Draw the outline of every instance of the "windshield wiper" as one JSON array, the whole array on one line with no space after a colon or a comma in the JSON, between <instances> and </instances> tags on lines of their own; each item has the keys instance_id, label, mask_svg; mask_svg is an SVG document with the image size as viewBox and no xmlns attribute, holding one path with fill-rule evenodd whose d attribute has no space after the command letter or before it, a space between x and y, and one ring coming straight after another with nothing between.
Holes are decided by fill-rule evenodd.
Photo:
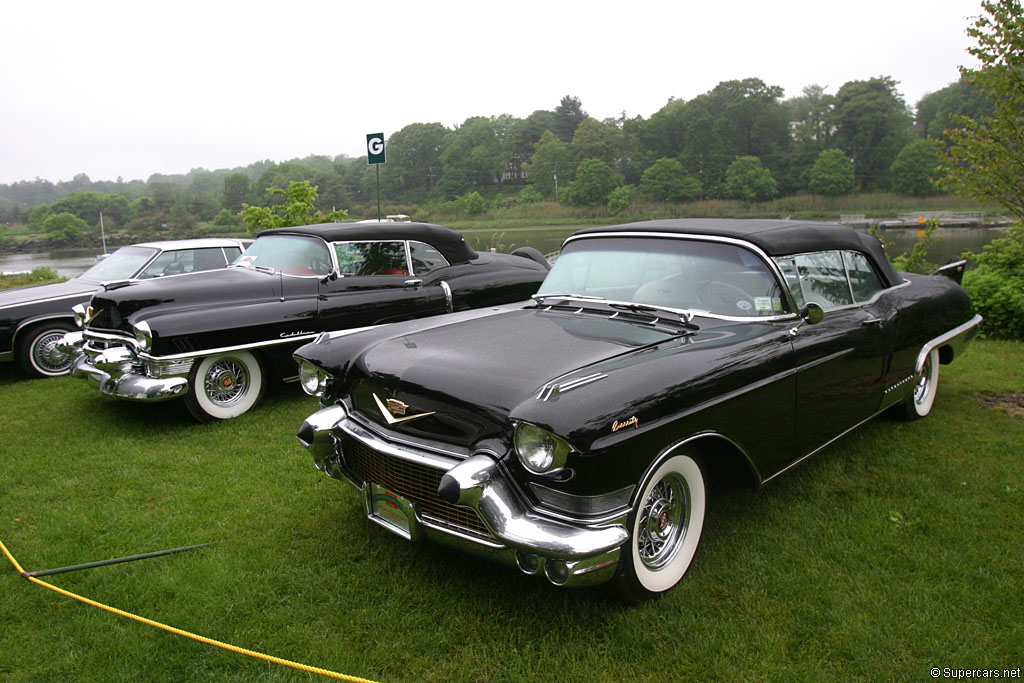
<instances>
[{"instance_id":1,"label":"windshield wiper","mask_svg":"<svg viewBox=\"0 0 1024 683\"><path fill-rule=\"evenodd\" d=\"M540 303L543 299L551 298L577 300L592 301L608 301L605 297L586 295L575 293L560 293L556 294L534 294L531 298Z\"/></svg>"},{"instance_id":2,"label":"windshield wiper","mask_svg":"<svg viewBox=\"0 0 1024 683\"><path fill-rule=\"evenodd\" d=\"M638 313L653 313L655 318L660 319L662 313L667 313L678 316L679 322L693 329L700 329L692 321L695 315L693 312L647 304L631 302L608 302L611 307Z\"/></svg>"}]
</instances>

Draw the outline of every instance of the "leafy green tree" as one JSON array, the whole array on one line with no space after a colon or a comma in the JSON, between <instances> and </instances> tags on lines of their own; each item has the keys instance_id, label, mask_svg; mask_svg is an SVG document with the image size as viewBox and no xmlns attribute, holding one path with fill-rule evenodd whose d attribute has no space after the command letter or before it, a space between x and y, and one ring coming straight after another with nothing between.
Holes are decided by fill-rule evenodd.
<instances>
[{"instance_id":1,"label":"leafy green tree","mask_svg":"<svg viewBox=\"0 0 1024 683\"><path fill-rule=\"evenodd\" d=\"M560 101L554 112L556 116L554 130L560 140L567 143L571 141L579 125L589 116L583 111L581 101L575 96L565 95Z\"/></svg>"},{"instance_id":2,"label":"leafy green tree","mask_svg":"<svg viewBox=\"0 0 1024 683\"><path fill-rule=\"evenodd\" d=\"M71 213L63 212L47 216L43 223L43 228L53 242L60 243L70 242L89 231L89 226L84 220Z\"/></svg>"},{"instance_id":3,"label":"leafy green tree","mask_svg":"<svg viewBox=\"0 0 1024 683\"><path fill-rule=\"evenodd\" d=\"M235 173L228 176L224 179L224 183L222 201L223 208L229 211L234 212L240 211L249 194L251 181L247 175L243 173Z\"/></svg>"},{"instance_id":4,"label":"leafy green tree","mask_svg":"<svg viewBox=\"0 0 1024 683\"><path fill-rule=\"evenodd\" d=\"M525 203L535 203L543 200L543 196L534 186L530 185L525 187L519 192L517 196L520 202Z\"/></svg>"},{"instance_id":5,"label":"leafy green tree","mask_svg":"<svg viewBox=\"0 0 1024 683\"><path fill-rule=\"evenodd\" d=\"M853 189L855 182L853 167L848 157L840 149L829 149L821 152L815 161L809 172L809 189L815 194L827 196L841 196L849 194Z\"/></svg>"},{"instance_id":6,"label":"leafy green tree","mask_svg":"<svg viewBox=\"0 0 1024 683\"><path fill-rule=\"evenodd\" d=\"M636 187L632 185L623 185L612 190L608 196L608 205L612 215L618 216L629 206L636 193Z\"/></svg>"},{"instance_id":7,"label":"leafy green tree","mask_svg":"<svg viewBox=\"0 0 1024 683\"><path fill-rule=\"evenodd\" d=\"M450 199L463 193L472 185L490 185L500 178L503 170L511 158L513 143L512 130L513 118L507 115L496 117L472 117L444 137L444 147L440 155L443 171L439 190L441 194Z\"/></svg>"},{"instance_id":8,"label":"leafy green tree","mask_svg":"<svg viewBox=\"0 0 1024 683\"><path fill-rule=\"evenodd\" d=\"M617 173L606 163L598 159L584 159L577 168L574 181L567 191L568 202L576 206L596 206L606 203L612 190L621 185L621 180Z\"/></svg>"},{"instance_id":9,"label":"leafy green tree","mask_svg":"<svg viewBox=\"0 0 1024 683\"><path fill-rule=\"evenodd\" d=\"M981 3L987 15L978 16L967 34L978 42L967 51L981 62L981 69L960 68L964 79L984 92L994 103L993 115L977 117L952 116L956 127L945 131L945 163L943 185L962 195L997 203L1017 218L1024 219L1024 8L1019 0L987 0Z\"/></svg>"},{"instance_id":10,"label":"leafy green tree","mask_svg":"<svg viewBox=\"0 0 1024 683\"><path fill-rule=\"evenodd\" d=\"M686 202L695 200L700 196L701 188L700 182L686 171L682 164L676 159L663 158L656 161L643 173L640 184L640 192L648 198L654 201Z\"/></svg>"},{"instance_id":11,"label":"leafy green tree","mask_svg":"<svg viewBox=\"0 0 1024 683\"><path fill-rule=\"evenodd\" d=\"M891 184L890 169L900 149L913 138L910 128L911 119L902 97L896 89L897 82L889 77L878 77L865 81L851 81L841 87L835 97L835 105L827 121L836 128L834 141L854 162L855 181L862 190L887 191Z\"/></svg>"},{"instance_id":12,"label":"leafy green tree","mask_svg":"<svg viewBox=\"0 0 1024 683\"><path fill-rule=\"evenodd\" d=\"M551 131L545 131L536 146L530 161L526 166L527 177L532 186L545 197L552 197L555 193L555 176L558 175L561 187L565 188L572 177L572 154L567 144L563 142Z\"/></svg>"},{"instance_id":13,"label":"leafy green tree","mask_svg":"<svg viewBox=\"0 0 1024 683\"><path fill-rule=\"evenodd\" d=\"M386 184L385 196L395 198L424 198L432 192L441 176L442 162L441 157L446 136L452 132L440 123L412 123L389 136L387 150L387 163L381 169L382 179Z\"/></svg>"},{"instance_id":14,"label":"leafy green tree","mask_svg":"<svg viewBox=\"0 0 1024 683\"><path fill-rule=\"evenodd\" d=\"M760 159L752 156L740 157L730 164L726 172L724 192L726 197L748 201L762 201L770 199L777 194L777 184L769 170L762 166Z\"/></svg>"},{"instance_id":15,"label":"leafy green tree","mask_svg":"<svg viewBox=\"0 0 1024 683\"><path fill-rule=\"evenodd\" d=\"M599 159L613 167L621 155L623 138L622 133L615 125L608 125L589 117L581 121L574 134L572 145L579 159L590 158Z\"/></svg>"},{"instance_id":16,"label":"leafy green tree","mask_svg":"<svg viewBox=\"0 0 1024 683\"><path fill-rule=\"evenodd\" d=\"M486 209L486 203L483 197L478 192L474 191L458 198L457 203L467 214L472 216L482 214Z\"/></svg>"},{"instance_id":17,"label":"leafy green tree","mask_svg":"<svg viewBox=\"0 0 1024 683\"><path fill-rule=\"evenodd\" d=\"M981 254L971 253L964 255L978 264L976 268L965 272L963 282L964 287L970 295L977 311L983 316L982 329L987 336L1010 338L1024 341L1024 224L1017 224L1008 230L1005 237L997 238L985 246Z\"/></svg>"},{"instance_id":18,"label":"leafy green tree","mask_svg":"<svg viewBox=\"0 0 1024 683\"><path fill-rule=\"evenodd\" d=\"M270 188L266 191L273 197L280 197L283 203L273 207L264 207L245 205L240 215L249 233L255 233L268 229L340 221L348 215L345 209L324 214L316 210L317 189L307 181L300 182L291 182L286 189Z\"/></svg>"},{"instance_id":19,"label":"leafy green tree","mask_svg":"<svg viewBox=\"0 0 1024 683\"><path fill-rule=\"evenodd\" d=\"M925 130L929 138L942 139L945 130L955 126L953 115L968 116L975 119L985 116L991 116L994 112L994 102L980 89L970 83L962 76L959 80L938 91L924 96L917 104L916 123Z\"/></svg>"},{"instance_id":20,"label":"leafy green tree","mask_svg":"<svg viewBox=\"0 0 1024 683\"><path fill-rule=\"evenodd\" d=\"M924 140L916 140L905 146L898 155L892 166L893 188L897 193L913 196L931 196L939 193L933 180L938 175L939 157L934 145Z\"/></svg>"}]
</instances>

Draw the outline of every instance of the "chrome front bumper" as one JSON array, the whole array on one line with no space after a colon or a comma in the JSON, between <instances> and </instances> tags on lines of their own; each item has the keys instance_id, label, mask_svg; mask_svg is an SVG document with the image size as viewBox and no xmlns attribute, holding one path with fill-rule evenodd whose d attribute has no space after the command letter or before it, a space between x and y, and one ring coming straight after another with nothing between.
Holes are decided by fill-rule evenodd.
<instances>
[{"instance_id":1,"label":"chrome front bumper","mask_svg":"<svg viewBox=\"0 0 1024 683\"><path fill-rule=\"evenodd\" d=\"M101 393L117 399L146 402L161 401L181 396L188 392L188 376L154 377L146 375L142 361L127 346L116 346L98 351L88 349L82 331L68 332L59 346L60 350L74 356L70 371L71 376L86 380L98 387Z\"/></svg>"},{"instance_id":2,"label":"chrome front bumper","mask_svg":"<svg viewBox=\"0 0 1024 683\"><path fill-rule=\"evenodd\" d=\"M575 586L592 585L609 580L615 572L621 546L629 539L624 518L596 525L567 521L548 516L530 507L498 461L486 455L476 455L464 460L415 450L406 445L388 441L349 418L341 405L323 408L306 419L298 433L299 441L312 453L316 467L332 477L348 481L364 493L368 518L411 540L426 538L518 567L527 574L543 574L555 585ZM444 471L436 495L448 504L474 510L493 537L493 542L469 536L437 524L422 513L416 501L407 501L411 512L408 531L394 527L373 513L374 484L350 475L340 443L343 438L354 439L383 457L397 458Z\"/></svg>"}]
</instances>

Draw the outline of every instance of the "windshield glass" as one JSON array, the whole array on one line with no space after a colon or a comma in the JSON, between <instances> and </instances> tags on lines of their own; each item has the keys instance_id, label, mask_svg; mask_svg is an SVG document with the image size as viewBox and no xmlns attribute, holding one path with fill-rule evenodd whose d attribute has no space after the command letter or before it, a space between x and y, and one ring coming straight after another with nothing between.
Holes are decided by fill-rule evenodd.
<instances>
[{"instance_id":1,"label":"windshield glass","mask_svg":"<svg viewBox=\"0 0 1024 683\"><path fill-rule=\"evenodd\" d=\"M234 261L233 266L262 268L293 275L311 275L324 276L331 272L332 264L329 249L326 243L316 238L287 235L269 235L260 237L240 256Z\"/></svg>"},{"instance_id":2,"label":"windshield glass","mask_svg":"<svg viewBox=\"0 0 1024 683\"><path fill-rule=\"evenodd\" d=\"M697 240L637 237L581 238L566 245L538 292L542 295L568 294L735 317L756 317L778 315L788 312L780 285L766 263L753 252L733 244Z\"/></svg>"},{"instance_id":3,"label":"windshield glass","mask_svg":"<svg viewBox=\"0 0 1024 683\"><path fill-rule=\"evenodd\" d=\"M156 249L146 247L126 246L119 249L104 258L80 276L84 279L105 282L130 279L157 253Z\"/></svg>"}]
</instances>

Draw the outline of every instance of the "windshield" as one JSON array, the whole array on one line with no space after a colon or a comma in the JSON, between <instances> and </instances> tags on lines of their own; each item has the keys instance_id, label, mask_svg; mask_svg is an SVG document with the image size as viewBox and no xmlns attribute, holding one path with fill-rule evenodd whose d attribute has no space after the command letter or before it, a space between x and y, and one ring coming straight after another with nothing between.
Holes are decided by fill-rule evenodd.
<instances>
[{"instance_id":1,"label":"windshield","mask_svg":"<svg viewBox=\"0 0 1024 683\"><path fill-rule=\"evenodd\" d=\"M119 249L104 258L80 276L84 279L104 282L131 279L158 251L153 248L133 246L126 246Z\"/></svg>"},{"instance_id":2,"label":"windshield","mask_svg":"<svg viewBox=\"0 0 1024 683\"><path fill-rule=\"evenodd\" d=\"M538 295L568 294L734 317L757 317L779 315L789 312L779 283L766 263L753 252L736 245L702 240L639 237L580 238L567 244L539 290Z\"/></svg>"},{"instance_id":3,"label":"windshield","mask_svg":"<svg viewBox=\"0 0 1024 683\"><path fill-rule=\"evenodd\" d=\"M269 235L260 237L240 256L234 261L233 266L267 269L293 275L312 275L323 276L331 273L332 265L329 249L326 243L317 238L288 235Z\"/></svg>"}]
</instances>

